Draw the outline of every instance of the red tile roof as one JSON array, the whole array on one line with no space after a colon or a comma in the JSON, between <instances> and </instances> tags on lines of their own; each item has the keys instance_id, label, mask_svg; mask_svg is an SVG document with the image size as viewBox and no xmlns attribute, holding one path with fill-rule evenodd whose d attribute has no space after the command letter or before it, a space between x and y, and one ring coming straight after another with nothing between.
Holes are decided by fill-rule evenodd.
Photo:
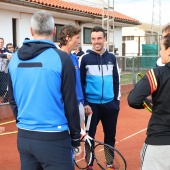
<instances>
[{"instance_id":1,"label":"red tile roof","mask_svg":"<svg viewBox=\"0 0 170 170\"><path fill-rule=\"evenodd\" d=\"M102 16L102 10L101 8L97 8L89 6L82 5L70 2L68 2L61 0L24 0L27 2L34 3L47 6L50 7L61 9L74 11L79 12L90 14L96 16ZM139 23L139 21L135 19L122 14L115 11L114 14L115 20L125 21L128 22ZM113 16L113 12L110 12L109 16ZM107 11L105 9L105 15L107 15Z\"/></svg>"}]
</instances>

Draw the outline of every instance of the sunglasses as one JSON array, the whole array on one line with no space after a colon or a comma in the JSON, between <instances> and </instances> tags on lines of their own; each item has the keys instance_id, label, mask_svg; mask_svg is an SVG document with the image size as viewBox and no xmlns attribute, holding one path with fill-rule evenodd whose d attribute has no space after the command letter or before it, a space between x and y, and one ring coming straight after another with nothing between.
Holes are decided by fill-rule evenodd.
<instances>
[{"instance_id":1,"label":"sunglasses","mask_svg":"<svg viewBox=\"0 0 170 170\"><path fill-rule=\"evenodd\" d=\"M15 48L13 47L8 47L8 49Z\"/></svg>"}]
</instances>

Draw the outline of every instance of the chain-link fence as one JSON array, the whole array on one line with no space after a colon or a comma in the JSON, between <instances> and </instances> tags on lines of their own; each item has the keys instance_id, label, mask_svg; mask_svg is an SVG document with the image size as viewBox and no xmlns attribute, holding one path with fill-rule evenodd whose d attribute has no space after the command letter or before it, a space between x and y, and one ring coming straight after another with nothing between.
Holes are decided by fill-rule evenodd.
<instances>
[{"instance_id":1,"label":"chain-link fence","mask_svg":"<svg viewBox=\"0 0 170 170\"><path fill-rule=\"evenodd\" d=\"M8 89L7 85L8 75L7 70L8 72L7 68L9 60L7 59L0 58L0 105L5 104L9 103L8 102L8 97L9 99L8 94Z\"/></svg>"},{"instance_id":2,"label":"chain-link fence","mask_svg":"<svg viewBox=\"0 0 170 170\"><path fill-rule=\"evenodd\" d=\"M138 56L134 57L126 56L117 56L117 59L120 70L121 78L121 84L127 84L134 83L134 78L136 74L140 72L140 73L144 74L150 69L156 67L156 62L158 58L157 56Z\"/></svg>"}]
</instances>

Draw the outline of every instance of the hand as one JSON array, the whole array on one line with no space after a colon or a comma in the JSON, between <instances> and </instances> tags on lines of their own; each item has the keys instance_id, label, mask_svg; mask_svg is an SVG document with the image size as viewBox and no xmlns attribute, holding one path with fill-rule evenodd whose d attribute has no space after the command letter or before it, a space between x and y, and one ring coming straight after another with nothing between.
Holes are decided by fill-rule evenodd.
<instances>
[{"instance_id":1,"label":"hand","mask_svg":"<svg viewBox=\"0 0 170 170\"><path fill-rule=\"evenodd\" d=\"M87 116L93 113L91 107L89 105L85 105L87 106L84 106L84 108L86 116Z\"/></svg>"},{"instance_id":2,"label":"hand","mask_svg":"<svg viewBox=\"0 0 170 170\"><path fill-rule=\"evenodd\" d=\"M0 133L6 132L5 131L5 127L0 127Z\"/></svg>"},{"instance_id":3,"label":"hand","mask_svg":"<svg viewBox=\"0 0 170 170\"><path fill-rule=\"evenodd\" d=\"M153 105L152 100L153 99L145 98L144 102L148 105L148 107L152 109Z\"/></svg>"},{"instance_id":4,"label":"hand","mask_svg":"<svg viewBox=\"0 0 170 170\"><path fill-rule=\"evenodd\" d=\"M75 156L79 156L80 155L82 151L81 146L77 147L73 147L74 154Z\"/></svg>"},{"instance_id":5,"label":"hand","mask_svg":"<svg viewBox=\"0 0 170 170\"><path fill-rule=\"evenodd\" d=\"M12 56L12 54L8 53L7 55L7 59L10 60Z\"/></svg>"},{"instance_id":6,"label":"hand","mask_svg":"<svg viewBox=\"0 0 170 170\"><path fill-rule=\"evenodd\" d=\"M143 102L143 107L149 111L149 112L153 112L152 111L153 104L151 99L145 98L145 100Z\"/></svg>"}]
</instances>

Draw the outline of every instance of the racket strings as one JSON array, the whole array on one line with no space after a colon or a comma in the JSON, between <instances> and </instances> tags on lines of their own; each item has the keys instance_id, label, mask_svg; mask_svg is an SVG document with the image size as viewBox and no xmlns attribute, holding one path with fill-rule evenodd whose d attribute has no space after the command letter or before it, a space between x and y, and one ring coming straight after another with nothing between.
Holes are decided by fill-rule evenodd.
<instances>
[{"instance_id":1,"label":"racket strings","mask_svg":"<svg viewBox=\"0 0 170 170\"><path fill-rule=\"evenodd\" d=\"M86 169L86 167L90 165L92 158L92 150L91 145L87 140L83 141L85 140L81 140L81 143L80 141L82 151L80 155L79 156L75 156L74 159L76 166L80 168L78 169Z\"/></svg>"},{"instance_id":2,"label":"racket strings","mask_svg":"<svg viewBox=\"0 0 170 170\"><path fill-rule=\"evenodd\" d=\"M112 167L116 170L124 170L126 169L126 165L120 154L116 151L115 150L115 149L111 147L106 145L101 145L99 144L95 146L94 152L96 159L96 160L100 167L102 167L104 169L108 169L108 167Z\"/></svg>"}]
</instances>

